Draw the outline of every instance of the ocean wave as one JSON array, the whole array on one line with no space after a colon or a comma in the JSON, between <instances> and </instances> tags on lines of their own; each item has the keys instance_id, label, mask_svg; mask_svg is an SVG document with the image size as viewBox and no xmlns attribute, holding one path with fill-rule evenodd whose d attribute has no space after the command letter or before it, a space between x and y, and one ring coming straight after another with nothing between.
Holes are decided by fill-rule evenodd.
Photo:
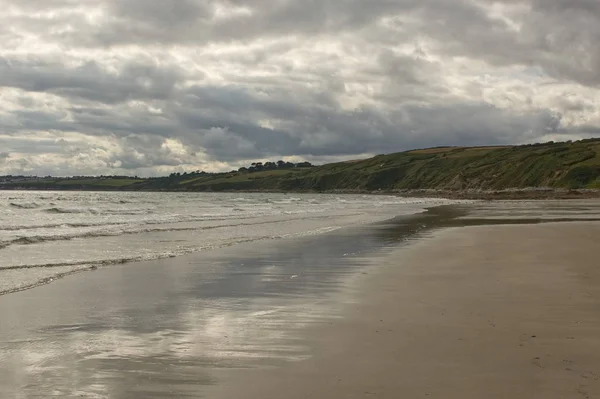
<instances>
[{"instance_id":1,"label":"ocean wave","mask_svg":"<svg viewBox=\"0 0 600 399\"><path fill-rule=\"evenodd\" d=\"M3 295L25 290L47 284L66 276L80 272L97 270L98 268L111 266L133 262L150 261L171 258L191 253L233 245L233 243L226 243L222 245L210 245L202 247L188 248L182 248L178 250L170 251L166 251L159 253L129 257L98 260L49 263L45 264L17 265L4 267L0 267L0 276L5 272L21 270L42 269L63 269L68 266L73 269L66 272L62 271L29 284L21 285L0 291L0 296ZM245 242L249 240L240 240L240 242Z\"/></svg>"},{"instance_id":2,"label":"ocean wave","mask_svg":"<svg viewBox=\"0 0 600 399\"><path fill-rule=\"evenodd\" d=\"M82 214L103 215L107 215L130 216L151 214L155 212L151 209L113 209L85 208L71 208L57 207L53 207L44 210L44 212L54 214Z\"/></svg>"},{"instance_id":3,"label":"ocean wave","mask_svg":"<svg viewBox=\"0 0 600 399\"><path fill-rule=\"evenodd\" d=\"M243 224L207 226L202 226L151 228L134 228L127 230L116 230L90 231L72 234L50 235L36 235L20 237L10 240L0 241L0 249L8 247L12 245L29 245L38 244L46 242L67 241L77 239L83 239L107 237L112 237L124 235L131 235L149 233L161 233L206 230L235 227L255 224ZM256 224L276 223L278 222L262 222Z\"/></svg>"},{"instance_id":4,"label":"ocean wave","mask_svg":"<svg viewBox=\"0 0 600 399\"><path fill-rule=\"evenodd\" d=\"M129 258L122 258L114 259L98 260L74 262L63 262L42 264L24 265L19 265L3 267L0 268L0 273L3 271L15 270L34 269L66 267L71 267L86 266L92 269L96 267L127 263L133 261L139 260L143 260L142 257L131 257Z\"/></svg>"},{"instance_id":5,"label":"ocean wave","mask_svg":"<svg viewBox=\"0 0 600 399\"><path fill-rule=\"evenodd\" d=\"M28 203L12 203L11 201L10 206L19 209L33 209L38 208L41 206L40 205L34 202Z\"/></svg>"},{"instance_id":6,"label":"ocean wave","mask_svg":"<svg viewBox=\"0 0 600 399\"><path fill-rule=\"evenodd\" d=\"M17 285L8 289L0 290L0 296L4 295L18 292L23 291L37 287L48 284L58 279L80 272L84 271L93 270L93 268L88 268L82 267L82 268L54 274L48 277L41 278L33 283L28 283ZM0 273L2 270L0 268Z\"/></svg>"},{"instance_id":7,"label":"ocean wave","mask_svg":"<svg viewBox=\"0 0 600 399\"><path fill-rule=\"evenodd\" d=\"M122 216L133 216L153 214L156 212L151 209L102 209L98 212L103 215Z\"/></svg>"},{"instance_id":8,"label":"ocean wave","mask_svg":"<svg viewBox=\"0 0 600 399\"><path fill-rule=\"evenodd\" d=\"M106 227L124 225L128 223L122 222L101 222L99 223L57 223L34 225L26 225L4 226L0 226L0 231L9 231L32 230L42 229L63 228L72 228L95 227Z\"/></svg>"},{"instance_id":9,"label":"ocean wave","mask_svg":"<svg viewBox=\"0 0 600 399\"><path fill-rule=\"evenodd\" d=\"M54 208L50 208L43 210L48 213L61 214L80 214L84 213L97 214L99 213L97 209L93 208L70 208L52 207Z\"/></svg>"},{"instance_id":10,"label":"ocean wave","mask_svg":"<svg viewBox=\"0 0 600 399\"><path fill-rule=\"evenodd\" d=\"M327 226L329 227L324 227L317 229L311 230L295 233L288 234L277 236L272 236L270 237L276 239L279 238L294 238L311 236L316 235L323 234L335 231L341 228L341 226Z\"/></svg>"},{"instance_id":11,"label":"ocean wave","mask_svg":"<svg viewBox=\"0 0 600 399\"><path fill-rule=\"evenodd\" d=\"M39 236L30 236L20 237L10 240L4 241L0 241L0 249L2 249L12 245L26 245L37 244L46 242L61 241L67 241L77 239L95 238L106 237L111 237L123 235L140 234L144 233L163 232L188 231L203 229L200 227L170 227L168 228L147 228L127 230L99 231L91 231L71 234Z\"/></svg>"},{"instance_id":12,"label":"ocean wave","mask_svg":"<svg viewBox=\"0 0 600 399\"><path fill-rule=\"evenodd\" d=\"M29 269L42 268L53 268L69 266L83 266L96 267L113 265L139 261L148 261L175 257L196 252L233 246L234 245L272 239L283 239L301 237L322 234L334 231L340 228L340 226L332 226L295 233L280 235L270 235L251 237L236 237L229 240L213 244L195 247L182 247L175 250L165 251L158 253L119 258L99 260L66 262L26 265L17 265L0 267L0 271ZM26 237L15 240L25 243L34 243L38 241L39 237Z\"/></svg>"},{"instance_id":13,"label":"ocean wave","mask_svg":"<svg viewBox=\"0 0 600 399\"><path fill-rule=\"evenodd\" d=\"M230 240L197 247L184 247L173 250L152 254L148 254L128 257L98 260L66 262L26 265L19 265L0 267L0 277L3 271L9 271L33 269L49 269L56 268L73 267L73 270L57 273L49 277L44 278L31 284L15 287L0 292L1 295L17 292L47 284L57 279L79 272L96 270L97 268L133 262L148 261L171 258L198 252L233 246L235 245L265 240L284 239L328 233L341 228L338 226L331 226L292 234L250 237L237 237Z\"/></svg>"},{"instance_id":14,"label":"ocean wave","mask_svg":"<svg viewBox=\"0 0 600 399\"><path fill-rule=\"evenodd\" d=\"M333 218L336 216L329 216L323 215L318 216L302 213L302 216L285 220L276 220L258 221L247 223L243 222L239 223L223 224L204 226L200 225L179 227L174 226L164 227L143 227L146 226L154 226L169 223L174 224L184 222L190 222L190 220L162 221L141 221L140 224L132 224L125 222L103 223L69 223L23 226L9 226L1 227L0 231L11 231L60 228L62 227L79 228L93 227L104 228L115 228L119 226L129 226L129 228L106 230L99 230L51 235L39 235L23 236L4 241L0 241L0 249L13 245L29 245L57 241L67 241L75 239L85 239L149 233L159 233L191 231L211 230L225 228L233 228L245 226L254 226L283 223L294 221L310 220L316 217L323 219ZM209 219L211 221L230 220L232 219ZM236 220L250 220L255 218L239 218ZM209 221L206 219L199 219L191 221ZM353 213L349 215L359 215L359 213Z\"/></svg>"}]
</instances>

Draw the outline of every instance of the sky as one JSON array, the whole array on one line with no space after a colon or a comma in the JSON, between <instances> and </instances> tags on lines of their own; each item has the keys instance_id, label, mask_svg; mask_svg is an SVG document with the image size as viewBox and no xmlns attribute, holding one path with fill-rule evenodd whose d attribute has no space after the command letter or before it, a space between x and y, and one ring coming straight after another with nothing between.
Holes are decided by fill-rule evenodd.
<instances>
[{"instance_id":1,"label":"sky","mask_svg":"<svg viewBox=\"0 0 600 399\"><path fill-rule=\"evenodd\" d=\"M0 0L0 174L69 175L123 175L158 176L180 171L226 171L263 160L308 161L319 164L431 146L515 144L600 137L600 0L73 0Z\"/></svg>"}]
</instances>

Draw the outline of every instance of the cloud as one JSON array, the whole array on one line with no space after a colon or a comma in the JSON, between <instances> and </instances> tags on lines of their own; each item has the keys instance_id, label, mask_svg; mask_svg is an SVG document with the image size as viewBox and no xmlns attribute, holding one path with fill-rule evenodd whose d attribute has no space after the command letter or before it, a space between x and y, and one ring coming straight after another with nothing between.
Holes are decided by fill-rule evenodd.
<instances>
[{"instance_id":1,"label":"cloud","mask_svg":"<svg viewBox=\"0 0 600 399\"><path fill-rule=\"evenodd\" d=\"M56 56L54 60L38 59L0 58L0 85L6 87L12 87L31 92L42 92L51 93L59 96L104 103L119 103L134 99L166 99L172 92L175 84L183 78L181 72L174 66L170 67L162 66L150 59L126 62L119 65L114 72L103 66L99 61L93 60L83 62L79 61L79 65L65 65L65 58Z\"/></svg>"},{"instance_id":2,"label":"cloud","mask_svg":"<svg viewBox=\"0 0 600 399\"><path fill-rule=\"evenodd\" d=\"M126 174L153 175L193 169L226 170L257 160L280 158L325 162L428 146L527 143L553 138L576 139L600 134L600 127L600 17L600 6L596 0L373 0L368 3L356 0L167 0L154 3L142 0L0 0L0 41L0 154L0 173L77 174Z\"/></svg>"}]
</instances>

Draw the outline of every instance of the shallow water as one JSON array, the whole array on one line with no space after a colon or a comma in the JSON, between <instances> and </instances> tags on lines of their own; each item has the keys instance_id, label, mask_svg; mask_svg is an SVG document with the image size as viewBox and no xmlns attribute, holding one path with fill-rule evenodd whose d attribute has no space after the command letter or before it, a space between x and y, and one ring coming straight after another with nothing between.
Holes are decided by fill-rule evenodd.
<instances>
[{"instance_id":1,"label":"shallow water","mask_svg":"<svg viewBox=\"0 0 600 399\"><path fill-rule=\"evenodd\" d=\"M76 271L127 262L165 258L260 240L274 240L321 234L343 227L364 224L398 215L420 212L424 207L447 202L442 200L412 199L385 196L280 194L175 193L68 192L0 191L0 294L27 288Z\"/></svg>"}]
</instances>

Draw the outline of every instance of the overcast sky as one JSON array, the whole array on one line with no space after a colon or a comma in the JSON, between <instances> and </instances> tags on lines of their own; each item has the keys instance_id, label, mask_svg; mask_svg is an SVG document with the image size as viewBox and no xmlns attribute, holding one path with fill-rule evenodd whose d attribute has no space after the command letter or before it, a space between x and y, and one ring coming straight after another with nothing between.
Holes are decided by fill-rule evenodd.
<instances>
[{"instance_id":1,"label":"overcast sky","mask_svg":"<svg viewBox=\"0 0 600 399\"><path fill-rule=\"evenodd\" d=\"M119 174L150 176L188 170L222 171L264 159L306 160L321 163L431 146L452 145L510 144L600 136L600 0L73 0L0 0L0 174L17 173L46 175Z\"/></svg>"}]
</instances>

